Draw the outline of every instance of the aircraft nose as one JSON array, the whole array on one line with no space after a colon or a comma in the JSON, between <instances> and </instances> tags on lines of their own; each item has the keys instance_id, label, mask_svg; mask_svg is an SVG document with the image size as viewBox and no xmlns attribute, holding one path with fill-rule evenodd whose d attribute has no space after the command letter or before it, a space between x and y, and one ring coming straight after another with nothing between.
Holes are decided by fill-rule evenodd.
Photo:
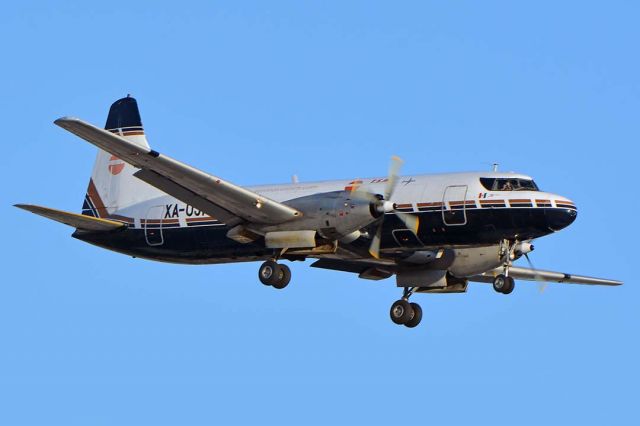
<instances>
[{"instance_id":1,"label":"aircraft nose","mask_svg":"<svg viewBox=\"0 0 640 426\"><path fill-rule=\"evenodd\" d=\"M556 200L556 208L546 210L547 225L549 229L555 232L567 227L574 222L577 216L577 209L574 203L566 199L564 200Z\"/></svg>"}]
</instances>

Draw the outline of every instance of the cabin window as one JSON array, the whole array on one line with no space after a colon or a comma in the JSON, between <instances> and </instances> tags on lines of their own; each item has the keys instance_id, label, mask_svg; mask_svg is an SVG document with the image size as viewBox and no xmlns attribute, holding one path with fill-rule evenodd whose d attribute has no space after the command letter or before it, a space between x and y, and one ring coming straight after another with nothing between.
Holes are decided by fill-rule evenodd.
<instances>
[{"instance_id":1,"label":"cabin window","mask_svg":"<svg viewBox=\"0 0 640 426\"><path fill-rule=\"evenodd\" d=\"M540 191L533 180L516 178L480 178L480 181L484 188L491 191Z\"/></svg>"}]
</instances>

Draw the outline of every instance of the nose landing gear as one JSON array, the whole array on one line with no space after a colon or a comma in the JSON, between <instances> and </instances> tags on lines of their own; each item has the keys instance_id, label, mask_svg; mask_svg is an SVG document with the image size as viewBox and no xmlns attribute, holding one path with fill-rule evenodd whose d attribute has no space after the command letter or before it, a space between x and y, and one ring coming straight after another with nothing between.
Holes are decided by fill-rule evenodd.
<instances>
[{"instance_id":1,"label":"nose landing gear","mask_svg":"<svg viewBox=\"0 0 640 426\"><path fill-rule=\"evenodd\" d=\"M500 274L494 278L493 285L494 291L504 294L510 294L513 290L515 286L515 282L513 278L505 274ZM508 275L508 270L506 272Z\"/></svg>"},{"instance_id":2,"label":"nose landing gear","mask_svg":"<svg viewBox=\"0 0 640 426\"><path fill-rule=\"evenodd\" d=\"M390 311L391 320L396 324L400 325L404 325L409 328L414 328L421 322L422 316L422 308L416 303L409 303L409 297L415 292L415 287L410 287L412 288L405 287L402 298L392 304Z\"/></svg>"},{"instance_id":3,"label":"nose landing gear","mask_svg":"<svg viewBox=\"0 0 640 426\"><path fill-rule=\"evenodd\" d=\"M275 260L270 260L263 263L260 267L258 272L258 276L261 283L267 286L272 286L277 289L283 289L288 285L291 279L291 272L289 266L282 264L278 264Z\"/></svg>"},{"instance_id":4,"label":"nose landing gear","mask_svg":"<svg viewBox=\"0 0 640 426\"><path fill-rule=\"evenodd\" d=\"M508 241L503 241L500 255L504 258L503 273L496 276L493 281L493 287L496 292L504 294L509 294L514 290L515 282L513 278L509 276L509 269L511 265L511 261L533 250L533 246L529 243L516 242L512 243Z\"/></svg>"}]
</instances>

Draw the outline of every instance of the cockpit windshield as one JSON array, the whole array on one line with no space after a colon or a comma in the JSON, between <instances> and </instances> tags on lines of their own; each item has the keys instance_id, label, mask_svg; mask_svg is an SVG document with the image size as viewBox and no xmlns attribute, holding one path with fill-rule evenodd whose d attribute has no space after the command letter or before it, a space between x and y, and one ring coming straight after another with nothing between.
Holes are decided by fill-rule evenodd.
<instances>
[{"instance_id":1,"label":"cockpit windshield","mask_svg":"<svg viewBox=\"0 0 640 426\"><path fill-rule=\"evenodd\" d=\"M517 178L480 178L480 182L487 190L494 191L540 191L533 180Z\"/></svg>"}]
</instances>

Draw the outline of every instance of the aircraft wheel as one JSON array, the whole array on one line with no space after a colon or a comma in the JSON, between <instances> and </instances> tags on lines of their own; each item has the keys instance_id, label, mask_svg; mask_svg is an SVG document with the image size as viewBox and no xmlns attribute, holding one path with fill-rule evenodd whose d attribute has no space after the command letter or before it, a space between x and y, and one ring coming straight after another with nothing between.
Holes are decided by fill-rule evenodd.
<instances>
[{"instance_id":1,"label":"aircraft wheel","mask_svg":"<svg viewBox=\"0 0 640 426\"><path fill-rule=\"evenodd\" d=\"M258 273L259 279L262 284L269 286L274 285L278 281L281 269L277 263L273 261L265 261L260 267Z\"/></svg>"},{"instance_id":2,"label":"aircraft wheel","mask_svg":"<svg viewBox=\"0 0 640 426\"><path fill-rule=\"evenodd\" d=\"M278 289L282 289L286 287L289 283L291 279L291 272L290 268L286 265L278 264L278 270L276 275L279 279L274 283L272 284L274 288Z\"/></svg>"},{"instance_id":3,"label":"aircraft wheel","mask_svg":"<svg viewBox=\"0 0 640 426\"><path fill-rule=\"evenodd\" d=\"M407 321L404 325L409 328L413 328L420 324L422 317L422 308L416 303L410 303L410 307L412 308L413 312L413 317Z\"/></svg>"},{"instance_id":4,"label":"aircraft wheel","mask_svg":"<svg viewBox=\"0 0 640 426\"><path fill-rule=\"evenodd\" d=\"M402 299L393 303L390 310L390 316L392 321L396 324L406 324L414 316L413 309L411 305L408 301Z\"/></svg>"},{"instance_id":5,"label":"aircraft wheel","mask_svg":"<svg viewBox=\"0 0 640 426\"><path fill-rule=\"evenodd\" d=\"M515 284L514 280L512 277L501 274L494 278L493 285L494 290L500 293L507 294L511 293L513 291Z\"/></svg>"},{"instance_id":6,"label":"aircraft wheel","mask_svg":"<svg viewBox=\"0 0 640 426\"><path fill-rule=\"evenodd\" d=\"M509 276L507 277L506 278L506 284L502 291L503 294L509 294L513 291L515 286L515 282L513 278Z\"/></svg>"}]
</instances>

